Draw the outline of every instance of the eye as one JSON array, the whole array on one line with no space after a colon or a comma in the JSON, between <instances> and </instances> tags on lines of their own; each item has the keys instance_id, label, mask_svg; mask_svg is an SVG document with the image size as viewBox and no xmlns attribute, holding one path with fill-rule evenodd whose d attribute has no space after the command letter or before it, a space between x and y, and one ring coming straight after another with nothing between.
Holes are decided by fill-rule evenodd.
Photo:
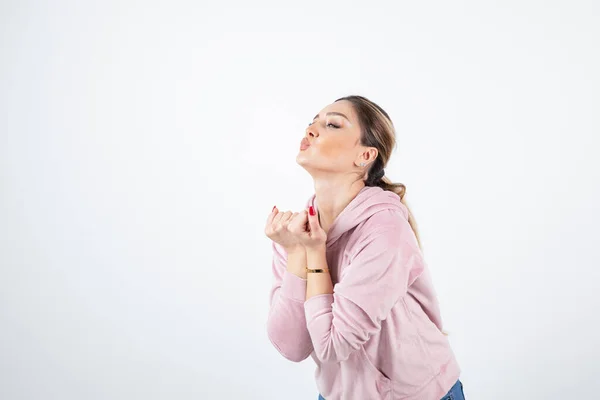
<instances>
[{"instance_id":1,"label":"eye","mask_svg":"<svg viewBox=\"0 0 600 400\"><path fill-rule=\"evenodd\" d=\"M326 124L326 127L328 127L336 129L340 129L341 128L340 126L330 122ZM315 121L311 121L308 125L309 127L314 124Z\"/></svg>"}]
</instances>

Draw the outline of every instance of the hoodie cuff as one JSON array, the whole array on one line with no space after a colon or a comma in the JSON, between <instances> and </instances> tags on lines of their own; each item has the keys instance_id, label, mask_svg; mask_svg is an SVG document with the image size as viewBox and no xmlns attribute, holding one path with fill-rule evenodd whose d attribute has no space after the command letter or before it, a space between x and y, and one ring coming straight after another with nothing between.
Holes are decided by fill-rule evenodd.
<instances>
[{"instance_id":1,"label":"hoodie cuff","mask_svg":"<svg viewBox=\"0 0 600 400\"><path fill-rule=\"evenodd\" d=\"M333 294L323 294L319 295L316 295L307 300L304 304L305 312L305 316L307 325L314 319L323 314L330 313L332 310L332 305L334 301Z\"/></svg>"},{"instance_id":2,"label":"hoodie cuff","mask_svg":"<svg viewBox=\"0 0 600 400\"><path fill-rule=\"evenodd\" d=\"M304 302L306 298L306 294L307 280L300 277L286 270L283 275L281 288L280 290L280 294L289 299L300 302Z\"/></svg>"}]
</instances>

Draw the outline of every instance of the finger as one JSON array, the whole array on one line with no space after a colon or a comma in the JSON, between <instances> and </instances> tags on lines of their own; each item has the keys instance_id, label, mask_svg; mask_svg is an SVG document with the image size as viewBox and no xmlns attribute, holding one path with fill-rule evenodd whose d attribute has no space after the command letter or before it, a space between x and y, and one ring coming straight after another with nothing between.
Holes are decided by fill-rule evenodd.
<instances>
[{"instance_id":1,"label":"finger","mask_svg":"<svg viewBox=\"0 0 600 400\"><path fill-rule=\"evenodd\" d=\"M276 216L274 220L274 224L275 224L281 228L285 228L289 221L288 221L291 215L291 211L286 211L288 212L281 212Z\"/></svg>"},{"instance_id":2,"label":"finger","mask_svg":"<svg viewBox=\"0 0 600 400\"><path fill-rule=\"evenodd\" d=\"M297 218L298 218L298 213L296 212L297 213L293 213L290 218L290 224L291 224L295 223Z\"/></svg>"},{"instance_id":3,"label":"finger","mask_svg":"<svg viewBox=\"0 0 600 400\"><path fill-rule=\"evenodd\" d=\"M289 211L282 213L281 220L280 218L279 223L283 226L281 227L285 227L289 224L291 217L292 213Z\"/></svg>"},{"instance_id":4,"label":"finger","mask_svg":"<svg viewBox=\"0 0 600 400\"><path fill-rule=\"evenodd\" d=\"M283 215L283 212L278 211L276 215L274 217L272 221L272 224L275 225L279 223Z\"/></svg>"},{"instance_id":5,"label":"finger","mask_svg":"<svg viewBox=\"0 0 600 400\"><path fill-rule=\"evenodd\" d=\"M302 231L306 232L310 231L308 218L308 214L305 209L299 214L298 223Z\"/></svg>"},{"instance_id":6,"label":"finger","mask_svg":"<svg viewBox=\"0 0 600 400\"><path fill-rule=\"evenodd\" d=\"M293 214L291 211L286 211L284 214L284 216L282 218L283 221L287 221L290 220Z\"/></svg>"},{"instance_id":7,"label":"finger","mask_svg":"<svg viewBox=\"0 0 600 400\"><path fill-rule=\"evenodd\" d=\"M308 221L310 228L311 232L316 232L320 227L318 219L318 215L315 209L315 215L310 215L310 213L307 209L306 213L308 217Z\"/></svg>"},{"instance_id":8,"label":"finger","mask_svg":"<svg viewBox=\"0 0 600 400\"><path fill-rule=\"evenodd\" d=\"M267 225L272 223L275 217L278 213L279 211L276 206L274 206L271 212L268 216L266 223Z\"/></svg>"},{"instance_id":9,"label":"finger","mask_svg":"<svg viewBox=\"0 0 600 400\"><path fill-rule=\"evenodd\" d=\"M288 228L289 230L293 230L302 225L302 218L301 213L297 212L294 212L292 216L289 225L288 223Z\"/></svg>"}]
</instances>

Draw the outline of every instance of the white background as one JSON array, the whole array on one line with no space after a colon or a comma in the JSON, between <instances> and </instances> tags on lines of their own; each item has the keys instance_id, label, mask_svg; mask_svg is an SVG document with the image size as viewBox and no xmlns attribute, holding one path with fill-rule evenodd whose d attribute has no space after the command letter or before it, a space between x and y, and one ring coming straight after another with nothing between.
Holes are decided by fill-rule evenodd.
<instances>
[{"instance_id":1,"label":"white background","mask_svg":"<svg viewBox=\"0 0 600 400\"><path fill-rule=\"evenodd\" d=\"M598 1L322 2L223 3L128 1L106 2L1 1L0 6L0 399L317 399L312 359L296 364L283 359L268 341L265 327L271 278L271 243L264 235L264 222L272 207L298 211L313 192L312 179L294 160L305 126L322 107L347 94L365 95L387 109L397 128L398 146L386 171L391 180L407 184L407 197L421 229L426 257L439 295L445 324L461 368L467 399L591 399L600 396L599 294L600 284L600 169L598 153L600 94L600 7Z\"/></svg>"}]
</instances>

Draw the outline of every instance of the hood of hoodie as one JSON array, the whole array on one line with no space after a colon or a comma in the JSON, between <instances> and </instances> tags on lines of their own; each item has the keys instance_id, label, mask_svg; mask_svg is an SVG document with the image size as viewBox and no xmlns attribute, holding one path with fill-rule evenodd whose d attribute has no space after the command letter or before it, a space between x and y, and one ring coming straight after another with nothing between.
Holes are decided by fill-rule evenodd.
<instances>
[{"instance_id":1,"label":"hood of hoodie","mask_svg":"<svg viewBox=\"0 0 600 400\"><path fill-rule=\"evenodd\" d=\"M408 220L408 211L406 207L400 200L399 196L395 192L388 191L376 186L365 186L351 201L336 218L332 224L327 234L327 246L331 245L344 233L352 229L376 213L381 211L390 209L400 211L404 218ZM312 205L317 213L319 208L315 193L309 199L307 206Z\"/></svg>"}]
</instances>

